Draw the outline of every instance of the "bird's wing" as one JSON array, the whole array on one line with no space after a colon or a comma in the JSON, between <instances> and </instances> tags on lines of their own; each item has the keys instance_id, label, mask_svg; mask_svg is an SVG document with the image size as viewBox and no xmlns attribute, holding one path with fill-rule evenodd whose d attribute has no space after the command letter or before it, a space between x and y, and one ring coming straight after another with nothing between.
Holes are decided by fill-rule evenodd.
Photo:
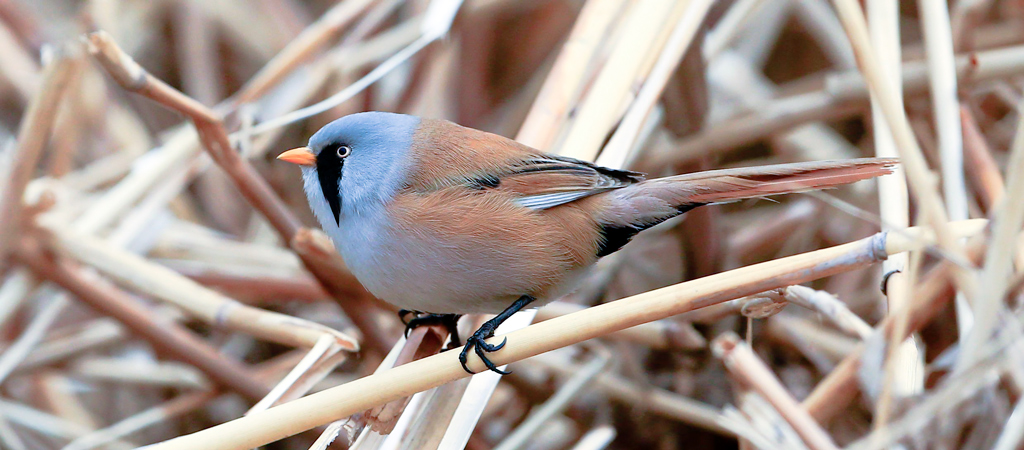
<instances>
[{"instance_id":1,"label":"bird's wing","mask_svg":"<svg viewBox=\"0 0 1024 450\"><path fill-rule=\"evenodd\" d=\"M540 154L522 160L510 165L507 170L500 173L491 173L469 182L475 187L499 189L517 194L516 204L529 208L541 210L571 202L588 196L637 183L643 180L643 174L635 172L605 168L588 162L560 156Z\"/></svg>"},{"instance_id":2,"label":"bird's wing","mask_svg":"<svg viewBox=\"0 0 1024 450\"><path fill-rule=\"evenodd\" d=\"M643 174L601 167L591 163L571 158L547 154L526 145L501 136L465 127L444 120L424 119L412 142L410 152L412 160L406 178L408 189L415 192L429 193L455 186L461 186L479 190L497 190L512 194L519 205L533 209L546 209L599 193L631 185L643 180Z\"/></svg>"}]
</instances>

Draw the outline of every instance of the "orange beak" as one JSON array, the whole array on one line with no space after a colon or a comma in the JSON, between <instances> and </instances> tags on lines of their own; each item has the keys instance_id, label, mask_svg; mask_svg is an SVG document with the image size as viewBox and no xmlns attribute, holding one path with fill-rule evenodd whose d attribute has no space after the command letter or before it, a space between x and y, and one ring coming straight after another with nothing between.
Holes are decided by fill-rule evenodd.
<instances>
[{"instance_id":1,"label":"orange beak","mask_svg":"<svg viewBox=\"0 0 1024 450\"><path fill-rule=\"evenodd\" d=\"M294 148L278 155L277 159L295 164L306 166L313 166L316 162L316 157L309 148L305 147Z\"/></svg>"}]
</instances>

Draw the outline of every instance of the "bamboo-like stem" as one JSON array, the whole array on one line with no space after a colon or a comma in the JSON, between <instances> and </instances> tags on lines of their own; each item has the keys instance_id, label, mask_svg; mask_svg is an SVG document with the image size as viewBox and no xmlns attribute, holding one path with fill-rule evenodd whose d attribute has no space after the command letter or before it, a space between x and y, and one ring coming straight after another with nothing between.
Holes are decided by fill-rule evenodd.
<instances>
[{"instance_id":1,"label":"bamboo-like stem","mask_svg":"<svg viewBox=\"0 0 1024 450\"><path fill-rule=\"evenodd\" d=\"M405 345L401 348L396 359L391 367L398 366L422 359L436 353L444 343L444 335L448 330L436 329L439 327L420 327L410 333ZM364 414L367 418L371 430L381 434L387 434L392 432L394 427L411 399L407 397L396 400L368 409ZM378 371L384 368L379 366Z\"/></svg>"},{"instance_id":2,"label":"bamboo-like stem","mask_svg":"<svg viewBox=\"0 0 1024 450\"><path fill-rule=\"evenodd\" d=\"M739 337L731 332L716 339L712 344L716 356L722 359L727 369L744 384L767 400L800 436L811 450L839 450L831 438L797 402L763 361L755 355L750 347L741 341Z\"/></svg>"},{"instance_id":3,"label":"bamboo-like stem","mask_svg":"<svg viewBox=\"0 0 1024 450\"><path fill-rule=\"evenodd\" d=\"M926 49L934 125L937 134L942 165L941 169L944 198L946 202L948 214L951 220L963 220L968 218L967 192L964 175L963 140L960 125L957 74L948 6L942 3L924 0L919 0L918 5L924 32L923 36Z\"/></svg>"},{"instance_id":4,"label":"bamboo-like stem","mask_svg":"<svg viewBox=\"0 0 1024 450\"><path fill-rule=\"evenodd\" d=\"M734 3L707 34L705 38L703 53L705 59L712 60L731 44L741 30L743 25L754 18L759 10L765 4L760 0L742 0Z\"/></svg>"},{"instance_id":5,"label":"bamboo-like stem","mask_svg":"<svg viewBox=\"0 0 1024 450\"><path fill-rule=\"evenodd\" d=\"M12 450L27 450L29 449L13 428L10 425L9 421L5 418L0 417L0 440L4 445Z\"/></svg>"},{"instance_id":6,"label":"bamboo-like stem","mask_svg":"<svg viewBox=\"0 0 1024 450\"><path fill-rule=\"evenodd\" d=\"M99 348L123 341L127 334L121 326L115 321L106 317L92 322L71 334L41 342L15 370L15 374L36 369L43 366L57 363L71 357L77 356L88 350Z\"/></svg>"},{"instance_id":7,"label":"bamboo-like stem","mask_svg":"<svg viewBox=\"0 0 1024 450\"><path fill-rule=\"evenodd\" d=\"M613 135L605 146L596 162L600 165L614 167L623 167L630 150L639 136L644 123L654 107L674 71L697 34L714 0L692 0L686 5L686 9L673 29L669 39L644 83Z\"/></svg>"},{"instance_id":8,"label":"bamboo-like stem","mask_svg":"<svg viewBox=\"0 0 1024 450\"><path fill-rule=\"evenodd\" d=\"M192 280L209 288L215 289L225 293L231 297L248 304L272 304L286 298L291 301L313 301L327 299L329 296L317 282L310 276L271 277L260 275L238 275L227 273L215 273L200 271L191 272L187 270L178 270L179 273L183 273Z\"/></svg>"},{"instance_id":9,"label":"bamboo-like stem","mask_svg":"<svg viewBox=\"0 0 1024 450\"><path fill-rule=\"evenodd\" d=\"M539 149L548 149L553 146L558 131L561 130L569 109L582 88L586 79L585 75L600 48L599 44L606 35L608 27L625 3L623 0L595 0L586 2L558 57L516 137L517 141Z\"/></svg>"},{"instance_id":10,"label":"bamboo-like stem","mask_svg":"<svg viewBox=\"0 0 1024 450\"><path fill-rule=\"evenodd\" d=\"M578 113L573 122L564 141L560 144L558 153L579 159L593 161L599 150L602 142L618 118L618 112L629 91L644 60L671 10L672 3L655 0L642 0L631 5L626 16L622 34L586 96L579 105Z\"/></svg>"},{"instance_id":11,"label":"bamboo-like stem","mask_svg":"<svg viewBox=\"0 0 1024 450\"><path fill-rule=\"evenodd\" d=\"M75 423L83 425L91 429L96 429L100 427L100 420L95 413L87 408L80 397L74 394L74 382L67 376L51 371L47 371L42 373L36 383L47 407L57 415Z\"/></svg>"},{"instance_id":12,"label":"bamboo-like stem","mask_svg":"<svg viewBox=\"0 0 1024 450\"><path fill-rule=\"evenodd\" d=\"M975 364L979 356L971 352L979 349L994 334L999 312L1005 310L1004 301L1013 271L1013 254L1016 247L1017 237L1024 222L1024 202L1019 201L1019 197L1024 191L1024 100L1017 107L1018 114L1016 132L1010 151L1010 158L1007 166L1007 193L995 207L992 214L993 226L992 235L975 295L975 327L969 333L956 368L961 371Z\"/></svg>"},{"instance_id":13,"label":"bamboo-like stem","mask_svg":"<svg viewBox=\"0 0 1024 450\"><path fill-rule=\"evenodd\" d=\"M250 409L247 413L264 410L272 405L282 403L304 395L312 385L321 380L326 373L334 370L336 366L345 360L347 355L343 354L343 346L338 344L332 335L325 333L303 358L284 378L280 380L268 394Z\"/></svg>"},{"instance_id":14,"label":"bamboo-like stem","mask_svg":"<svg viewBox=\"0 0 1024 450\"><path fill-rule=\"evenodd\" d=\"M892 133L912 191L920 204L923 217L935 230L939 245L944 249L954 255L960 255L962 248L945 228L947 224L947 215L941 198L938 192L934 175L930 170L911 128L907 117L897 100L902 97L896 92L896 83L889 82L882 72L881 66L871 47L866 23L859 4L856 0L833 0L838 14L851 41L861 71L874 97L878 102ZM965 292L973 293L973 280L957 271L957 281Z\"/></svg>"},{"instance_id":15,"label":"bamboo-like stem","mask_svg":"<svg viewBox=\"0 0 1024 450\"><path fill-rule=\"evenodd\" d=\"M804 282L872 264L894 253L918 249L931 242L928 233L918 227L900 232L885 232L854 242L725 272L656 290L546 321L490 340L493 344L507 339L506 347L488 356L498 366L630 327L770 289ZM368 408L467 376L454 352L446 352L385 371L248 416L153 446L151 450L207 449L245 449L265 444ZM988 223L982 219L948 225L960 235L970 235L978 232ZM472 370L482 370L486 367L477 357L471 357L468 364Z\"/></svg>"},{"instance_id":16,"label":"bamboo-like stem","mask_svg":"<svg viewBox=\"0 0 1024 450\"><path fill-rule=\"evenodd\" d=\"M869 98L869 93L865 88L863 76L858 72L843 71L826 77L826 87L820 90L783 97L766 102L757 108L756 114L743 114L720 123L679 141L672 153L660 153L651 155L649 164L657 167L707 154L743 146L784 130L813 121L841 119L862 113ZM1024 72L1024 46L1015 46L957 57L958 76L970 72L972 80L979 81L1007 77ZM902 65L902 82L906 96L919 94L927 90L927 74L926 63L919 61L909 61Z\"/></svg>"},{"instance_id":17,"label":"bamboo-like stem","mask_svg":"<svg viewBox=\"0 0 1024 450\"><path fill-rule=\"evenodd\" d=\"M954 294L950 286L953 270L952 263L944 261L921 278L912 302L893 312L874 328L882 330L887 338L892 338L897 332L897 317L907 315L905 333L916 332L935 316L940 313ZM826 422L845 408L856 396L860 388L857 382L857 375L863 355L863 347L847 357L815 387L814 391L803 401L803 405L819 422ZM979 241L968 245L967 250L972 259L980 259L983 249ZM899 336L902 339L908 336Z\"/></svg>"},{"instance_id":18,"label":"bamboo-like stem","mask_svg":"<svg viewBox=\"0 0 1024 450\"><path fill-rule=\"evenodd\" d=\"M586 432L570 450L603 450L610 446L612 442L616 437L617 433L614 427L610 425L602 425Z\"/></svg>"},{"instance_id":19,"label":"bamboo-like stem","mask_svg":"<svg viewBox=\"0 0 1024 450\"><path fill-rule=\"evenodd\" d=\"M860 339L866 339L873 330L869 325L849 310L844 303L827 292L815 290L804 286L794 285L786 288L784 294L786 300L820 313L831 321L841 330Z\"/></svg>"},{"instance_id":20,"label":"bamboo-like stem","mask_svg":"<svg viewBox=\"0 0 1024 450\"><path fill-rule=\"evenodd\" d=\"M844 69L852 69L856 67L856 62L848 41L841 31L842 27L834 12L827 3L813 0L798 0L794 7L794 15L813 37L815 41L827 55L831 64Z\"/></svg>"},{"instance_id":21,"label":"bamboo-like stem","mask_svg":"<svg viewBox=\"0 0 1024 450\"><path fill-rule=\"evenodd\" d=\"M605 350L597 353L592 360L585 365L564 383L552 397L531 412L529 416L498 445L494 450L517 450L526 446L533 435L550 419L564 410L573 399L577 396L608 367L611 362L611 356L609 351Z\"/></svg>"},{"instance_id":22,"label":"bamboo-like stem","mask_svg":"<svg viewBox=\"0 0 1024 450\"><path fill-rule=\"evenodd\" d=\"M79 424L26 405L9 401L0 400L0 413L12 423L16 423L28 429L39 433L44 436L70 440L88 434L92 431L88 426ZM109 443L107 447L113 450L126 450L137 447L126 442L118 440Z\"/></svg>"},{"instance_id":23,"label":"bamboo-like stem","mask_svg":"<svg viewBox=\"0 0 1024 450\"><path fill-rule=\"evenodd\" d=\"M27 269L19 267L9 271L4 279L0 283L0 325L7 324L12 315L17 311L24 301L31 293L37 287L38 283Z\"/></svg>"},{"instance_id":24,"label":"bamboo-like stem","mask_svg":"<svg viewBox=\"0 0 1024 450\"><path fill-rule=\"evenodd\" d=\"M965 161L968 175L983 209L987 212L991 212L994 207L1003 196L1005 192L1003 177L997 164L993 158L991 149L982 133L975 117L967 105L961 105L960 110L963 130Z\"/></svg>"},{"instance_id":25,"label":"bamboo-like stem","mask_svg":"<svg viewBox=\"0 0 1024 450\"><path fill-rule=\"evenodd\" d=\"M42 76L42 82L37 93L33 97L19 127L17 143L8 179L2 181L0 188L0 266L10 253L21 233L22 207L24 192L35 171L56 120L61 99L77 65L74 58L66 51L55 51L51 62L45 66Z\"/></svg>"},{"instance_id":26,"label":"bamboo-like stem","mask_svg":"<svg viewBox=\"0 0 1024 450\"><path fill-rule=\"evenodd\" d=\"M607 338L640 344L653 349L691 350L704 349L707 344L706 340L691 326L668 320L652 322L623 330L619 332L610 334ZM559 301L548 304L538 310L536 320L538 322L566 315L584 309L584 306Z\"/></svg>"},{"instance_id":27,"label":"bamboo-like stem","mask_svg":"<svg viewBox=\"0 0 1024 450\"><path fill-rule=\"evenodd\" d=\"M291 123L308 118L327 111L342 104L379 80L435 41L441 38L448 32L456 13L462 4L462 0L454 0L443 2L434 2L430 4L430 9L426 13L420 28L420 35L408 45L389 57L383 62L368 73L340 91L317 103L288 113L281 116L261 123L252 129L252 134L261 134Z\"/></svg>"},{"instance_id":28,"label":"bamboo-like stem","mask_svg":"<svg viewBox=\"0 0 1024 450\"><path fill-rule=\"evenodd\" d=\"M358 0L352 1L340 2L324 13L317 21L306 28L254 75L230 100L234 104L246 103L256 100L314 54L342 32L350 24L380 0Z\"/></svg>"},{"instance_id":29,"label":"bamboo-like stem","mask_svg":"<svg viewBox=\"0 0 1024 450\"><path fill-rule=\"evenodd\" d=\"M139 412L92 433L81 436L68 444L62 450L90 450L134 433L143 429L187 413L218 398L230 395L214 390L204 390L182 394L162 404ZM263 364L256 368L256 377L268 381L275 377L281 368L272 364Z\"/></svg>"},{"instance_id":30,"label":"bamboo-like stem","mask_svg":"<svg viewBox=\"0 0 1024 450\"><path fill-rule=\"evenodd\" d=\"M904 335L910 340L914 334L907 331L911 315L907 313L896 315L894 329L888 338L887 344L884 350L884 358L882 382L882 388L875 405L874 428L881 429L886 426L893 412L893 404L897 395L904 397L919 393L923 390L923 356L913 341L905 340ZM894 298L904 299L901 303L905 305L910 304L922 262L924 255L920 252L912 252L904 272L890 274L886 284L887 294Z\"/></svg>"},{"instance_id":31,"label":"bamboo-like stem","mask_svg":"<svg viewBox=\"0 0 1024 450\"><path fill-rule=\"evenodd\" d=\"M824 325L814 318L806 317L783 313L771 317L766 324L766 333L771 341L782 341L785 345L789 345L802 353L822 372L829 372L834 369L835 363L842 360L853 352L859 340L846 334L838 333L830 327Z\"/></svg>"},{"instance_id":32,"label":"bamboo-like stem","mask_svg":"<svg viewBox=\"0 0 1024 450\"><path fill-rule=\"evenodd\" d=\"M47 257L39 247L26 243L19 247L17 255L18 260L28 266L39 276L54 282L94 308L120 321L138 335L149 341L151 345L173 358L194 365L215 382L256 402L269 392L269 388L251 378L244 367L239 363L223 357L213 348L179 325L159 322L126 294L108 285L87 278L81 270L63 259Z\"/></svg>"},{"instance_id":33,"label":"bamboo-like stem","mask_svg":"<svg viewBox=\"0 0 1024 450\"><path fill-rule=\"evenodd\" d=\"M943 196L946 203L947 216L951 220L968 219L968 197L964 171L964 145L959 110L959 93L953 41L948 5L924 0L918 0L918 5L924 32L923 36L929 70L930 91L934 124L938 141ZM959 294L956 303L957 321L961 343L966 342L966 337L970 332L976 314L966 302L964 294ZM923 385L921 380L915 387ZM923 373L918 377L923 380Z\"/></svg>"},{"instance_id":34,"label":"bamboo-like stem","mask_svg":"<svg viewBox=\"0 0 1024 450\"><path fill-rule=\"evenodd\" d=\"M725 421L720 411L716 408L668 390L644 386L612 373L605 373L594 379L594 389L615 400L634 408L645 410L665 418L674 420L726 436L733 436L735 431L723 425ZM573 366L567 366L561 362L554 363L542 358L533 358L529 362L540 364L546 368L563 376L570 376L578 371Z\"/></svg>"},{"instance_id":35,"label":"bamboo-like stem","mask_svg":"<svg viewBox=\"0 0 1024 450\"><path fill-rule=\"evenodd\" d=\"M214 326L245 332L261 338L286 345L311 348L324 336L330 336L340 348L352 352L358 351L359 345L354 339L327 327L305 320L245 305L201 285L175 272L136 255L105 244L99 239L80 234L55 223L48 223L45 228L51 231L59 243L57 247L76 259L97 269L120 282L143 293L181 307L190 314Z\"/></svg>"},{"instance_id":36,"label":"bamboo-like stem","mask_svg":"<svg viewBox=\"0 0 1024 450\"><path fill-rule=\"evenodd\" d=\"M963 0L955 3L952 7L952 16L950 25L953 44L957 51L973 51L975 48L973 35L976 30L976 28L987 8L991 7L992 0Z\"/></svg>"},{"instance_id":37,"label":"bamboo-like stem","mask_svg":"<svg viewBox=\"0 0 1024 450\"><path fill-rule=\"evenodd\" d=\"M34 76L40 72L39 65L27 49L22 46L12 29L8 27L6 21L0 27L0 56L5 62L0 68L0 74L5 84L10 84L11 88L16 92L19 102L30 104L33 97L40 87L40 80Z\"/></svg>"},{"instance_id":38,"label":"bamboo-like stem","mask_svg":"<svg viewBox=\"0 0 1024 450\"><path fill-rule=\"evenodd\" d=\"M899 5L885 0L871 0L866 4L873 47L880 59L888 82L893 83L898 97L894 100L903 108L903 90L900 82L902 78L899 12ZM904 342L892 341L892 358L887 361L885 383L879 405L886 405L892 393L902 397L919 393L924 387L923 355L915 340L910 339ZM910 224L910 209L906 174L902 167L892 176L878 182L879 215L883 223L881 229L902 228ZM882 265L884 283L883 290L887 300L885 307L890 312L898 310L910 301L912 289L907 285L904 272L907 268L908 255L904 253L888 258ZM899 154L896 141L877 96L871 96L871 119L874 130L875 155L891 157ZM874 420L875 427L884 425L889 408L878 408Z\"/></svg>"},{"instance_id":39,"label":"bamboo-like stem","mask_svg":"<svg viewBox=\"0 0 1024 450\"><path fill-rule=\"evenodd\" d=\"M80 358L70 365L70 372L77 378L117 383L186 389L210 389L210 384L202 374L191 366L177 362L142 363L115 358L93 357Z\"/></svg>"},{"instance_id":40,"label":"bamboo-like stem","mask_svg":"<svg viewBox=\"0 0 1024 450\"><path fill-rule=\"evenodd\" d=\"M197 137L190 129L179 129L164 145L148 154L149 164L134 168L114 186L109 189L74 221L74 228L79 232L91 234L97 233L110 225L161 180L165 179L176 171L181 170L186 166L186 161L192 158L198 149Z\"/></svg>"},{"instance_id":41,"label":"bamboo-like stem","mask_svg":"<svg viewBox=\"0 0 1024 450\"><path fill-rule=\"evenodd\" d=\"M300 224L277 197L263 179L256 174L253 168L234 151L219 115L214 111L152 76L122 51L108 34L100 31L86 35L90 52L123 88L147 97L160 104L178 111L191 119L197 130L204 147L212 158L227 172L238 185L240 191L253 206L260 211L282 236L290 238L298 231Z\"/></svg>"},{"instance_id":42,"label":"bamboo-like stem","mask_svg":"<svg viewBox=\"0 0 1024 450\"><path fill-rule=\"evenodd\" d=\"M54 295L47 295L49 301L32 320L18 339L11 344L0 356L0 382L3 382L39 343L49 328L56 320L58 316L70 302L64 293Z\"/></svg>"},{"instance_id":43,"label":"bamboo-like stem","mask_svg":"<svg viewBox=\"0 0 1024 450\"><path fill-rule=\"evenodd\" d=\"M955 409L985 390L1000 383L1001 373L1005 372L1008 360L1004 357L1006 353L1016 353L1022 350L1021 341L1018 337L1014 342L1008 342L998 346L990 346L985 349L977 364L966 371L949 377L927 397L916 404L897 421L887 428L875 431L848 446L847 450L880 450L892 447L902 440L920 433L935 417L941 417L942 412ZM967 448L979 448L968 443Z\"/></svg>"},{"instance_id":44,"label":"bamboo-like stem","mask_svg":"<svg viewBox=\"0 0 1024 450\"><path fill-rule=\"evenodd\" d=\"M181 395L165 403L143 411L135 415L120 421L110 426L92 433L86 434L70 442L63 450L88 450L106 445L113 440L129 435L138 430L159 422L171 419L195 409L218 397L218 391L201 391Z\"/></svg>"}]
</instances>

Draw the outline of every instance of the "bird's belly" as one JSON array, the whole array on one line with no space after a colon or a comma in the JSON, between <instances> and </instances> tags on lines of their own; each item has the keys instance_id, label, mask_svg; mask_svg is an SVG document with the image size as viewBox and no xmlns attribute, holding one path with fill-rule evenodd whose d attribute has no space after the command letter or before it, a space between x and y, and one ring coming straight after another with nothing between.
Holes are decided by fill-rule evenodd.
<instances>
[{"instance_id":1,"label":"bird's belly","mask_svg":"<svg viewBox=\"0 0 1024 450\"><path fill-rule=\"evenodd\" d=\"M529 293L530 280L526 279L512 267L503 267L485 259L474 261L463 248L453 247L451 243L423 240L388 226L385 221L363 220L343 221L336 236L332 237L347 266L366 289L379 298L401 308L434 313L499 313L520 296Z\"/></svg>"}]
</instances>

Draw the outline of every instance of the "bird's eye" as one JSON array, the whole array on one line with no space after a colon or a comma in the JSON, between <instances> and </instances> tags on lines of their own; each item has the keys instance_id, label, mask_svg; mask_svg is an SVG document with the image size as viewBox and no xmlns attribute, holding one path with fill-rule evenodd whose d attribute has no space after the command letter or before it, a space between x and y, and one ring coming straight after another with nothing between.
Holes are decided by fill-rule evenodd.
<instances>
[{"instance_id":1,"label":"bird's eye","mask_svg":"<svg viewBox=\"0 0 1024 450\"><path fill-rule=\"evenodd\" d=\"M337 148L336 153L339 158L345 158L351 154L351 149L350 147L346 145L342 145Z\"/></svg>"}]
</instances>

